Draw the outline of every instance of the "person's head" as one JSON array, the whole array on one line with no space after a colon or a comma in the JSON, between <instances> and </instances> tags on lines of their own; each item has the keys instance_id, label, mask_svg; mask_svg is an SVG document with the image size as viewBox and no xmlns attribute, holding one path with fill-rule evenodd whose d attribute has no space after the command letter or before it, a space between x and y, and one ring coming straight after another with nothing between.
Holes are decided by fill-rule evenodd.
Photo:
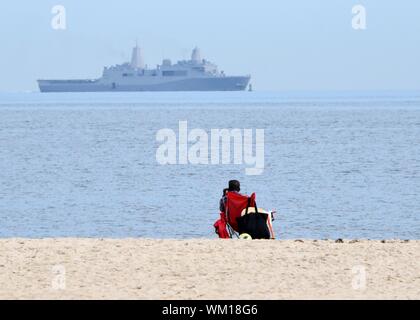
<instances>
[{"instance_id":1,"label":"person's head","mask_svg":"<svg viewBox=\"0 0 420 320\"><path fill-rule=\"evenodd\" d=\"M229 182L229 186L228 191L234 191L239 192L240 190L240 182L237 180L230 180Z\"/></svg>"}]
</instances>

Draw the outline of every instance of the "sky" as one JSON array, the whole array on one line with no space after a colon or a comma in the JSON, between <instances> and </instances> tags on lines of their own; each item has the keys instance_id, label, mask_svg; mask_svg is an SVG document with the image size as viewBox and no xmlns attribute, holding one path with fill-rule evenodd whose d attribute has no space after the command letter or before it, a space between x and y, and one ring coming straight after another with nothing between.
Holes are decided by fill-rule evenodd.
<instances>
[{"instance_id":1,"label":"sky","mask_svg":"<svg viewBox=\"0 0 420 320\"><path fill-rule=\"evenodd\" d=\"M169 58L173 61L189 58L194 46L200 47L203 57L217 64L227 74L238 75L251 74L254 89L264 91L335 91L420 90L420 0L391 1L387 0L253 0L155 0L151 1L129 0L110 1L90 0L15 0L0 2L0 92L37 91L36 79L96 78L101 75L103 67L128 61L136 39L143 50L146 64L151 68L161 63L163 58ZM50 24L54 16L51 11L54 5L63 5L66 10L66 30L54 30ZM366 9L366 30L355 30L352 26L352 8L356 5L363 5Z\"/></svg>"}]
</instances>

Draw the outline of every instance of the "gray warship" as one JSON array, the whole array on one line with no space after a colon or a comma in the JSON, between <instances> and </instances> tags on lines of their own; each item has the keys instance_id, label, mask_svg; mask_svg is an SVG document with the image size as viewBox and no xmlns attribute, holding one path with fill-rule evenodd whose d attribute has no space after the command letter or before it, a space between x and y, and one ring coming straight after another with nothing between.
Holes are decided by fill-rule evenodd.
<instances>
[{"instance_id":1,"label":"gray warship","mask_svg":"<svg viewBox=\"0 0 420 320\"><path fill-rule=\"evenodd\" d=\"M225 75L223 71L219 71L217 66L209 61L202 59L200 51L196 46L193 51L190 60L182 60L174 64L168 59L163 59L162 64L153 69L148 69L144 62L142 49L136 44L132 52L131 64L129 62L109 67L104 67L102 77L95 79L71 80L38 80L39 88L41 92L87 92L132 91L239 91L247 89L250 81L250 76L231 76Z\"/></svg>"}]
</instances>

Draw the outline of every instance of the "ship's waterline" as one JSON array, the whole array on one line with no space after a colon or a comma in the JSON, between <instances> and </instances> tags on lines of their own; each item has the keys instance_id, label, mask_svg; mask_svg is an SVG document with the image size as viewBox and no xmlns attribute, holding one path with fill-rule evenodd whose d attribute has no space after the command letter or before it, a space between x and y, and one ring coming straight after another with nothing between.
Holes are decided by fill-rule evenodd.
<instances>
[{"instance_id":1,"label":"ship's waterline","mask_svg":"<svg viewBox=\"0 0 420 320\"><path fill-rule=\"evenodd\" d=\"M223 71L219 71L216 65L202 58L198 48L194 49L190 60L178 61L175 65L168 59L163 60L162 64L158 65L156 69L149 69L144 64L141 49L136 46L133 50L131 62L109 67L105 67L101 78L96 79L66 80L38 80L39 88L41 92L91 92L124 91L240 91L245 90L248 86L251 78L249 75L241 76L227 76Z\"/></svg>"}]
</instances>

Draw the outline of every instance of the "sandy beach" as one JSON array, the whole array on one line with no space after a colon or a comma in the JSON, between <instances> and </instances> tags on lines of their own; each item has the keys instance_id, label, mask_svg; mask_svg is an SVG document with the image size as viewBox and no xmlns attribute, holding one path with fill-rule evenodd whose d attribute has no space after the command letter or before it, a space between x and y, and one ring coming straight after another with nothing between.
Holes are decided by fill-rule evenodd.
<instances>
[{"instance_id":1,"label":"sandy beach","mask_svg":"<svg viewBox=\"0 0 420 320\"><path fill-rule=\"evenodd\" d=\"M7 299L395 299L420 299L420 241L389 240L385 241L345 240L342 244L332 241L295 240L273 241L218 240L76 239L65 238L37 240L21 239L0 239L0 299Z\"/></svg>"}]
</instances>

